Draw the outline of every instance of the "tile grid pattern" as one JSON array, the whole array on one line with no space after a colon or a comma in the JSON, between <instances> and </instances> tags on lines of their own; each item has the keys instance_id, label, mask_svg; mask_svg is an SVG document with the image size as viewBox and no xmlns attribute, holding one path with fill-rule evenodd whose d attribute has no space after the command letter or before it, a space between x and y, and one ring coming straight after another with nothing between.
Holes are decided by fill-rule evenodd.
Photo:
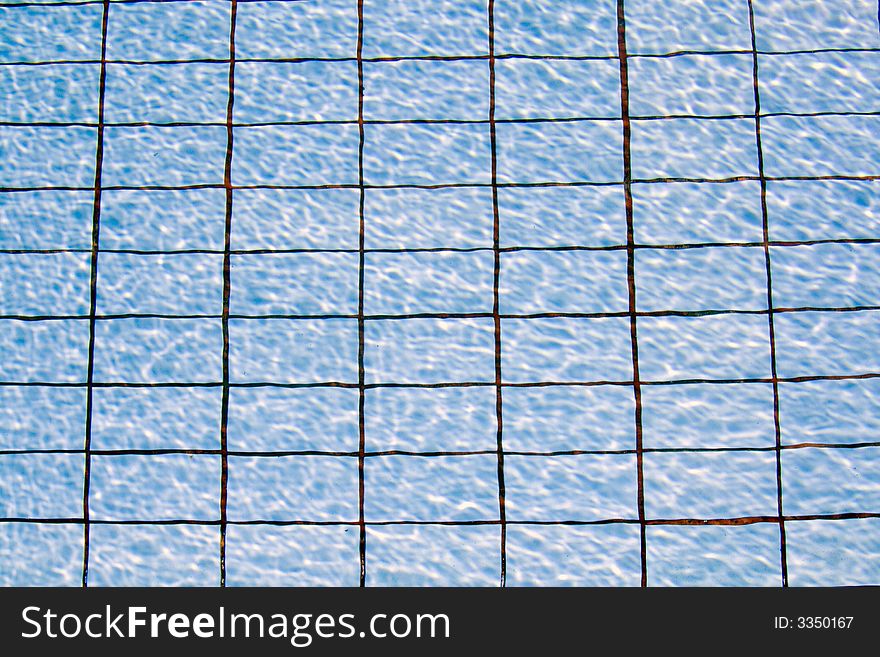
<instances>
[{"instance_id":1,"label":"tile grid pattern","mask_svg":"<svg viewBox=\"0 0 880 657\"><path fill-rule=\"evenodd\" d=\"M878 115L877 111L824 110L807 112L776 111L762 114L759 100L758 62L784 57L833 52L835 53L875 53L876 48L835 48L835 49L774 51L774 55L758 48L752 3L749 1L746 27L750 28L751 50L732 50L724 54L748 55L753 68L755 113L634 114L630 117L628 104L624 105L624 119L609 116L582 117L583 116L496 118L496 62L529 61L532 57L539 61L587 60L587 61L616 60L623 74L627 61L672 61L692 57L696 51L684 50L656 57L644 53L626 54L626 44L619 55L581 56L554 56L495 54L495 42L491 35L488 55L450 56L445 61L478 60L489 65L491 103L488 119L365 119L364 66L369 63L380 66L421 59L434 62L433 56L365 57L361 54L365 29L362 5L358 2L357 56L354 58L287 58L285 61L265 58L236 58L234 48L236 2L231 3L232 41L228 60L203 59L202 62L227 66L230 78L226 122L217 123L193 121L105 121L105 76L111 75L114 63L133 60L106 59L108 14L112 30L112 5L124 5L126 2L28 3L2 4L4 11L37 6L49 12L61 7L101 6L103 31L100 60L81 60L79 63L62 66L88 66L90 62L100 65L100 98L97 123L87 121L52 121L52 129L82 128L96 131L99 147L95 170L95 188L77 184L22 184L8 178L8 171L3 170L2 191L9 197L43 191L94 191L94 200L91 247L50 246L45 248L16 247L2 249L3 257L89 254L88 265L91 276L88 314L32 312L30 308L3 310L2 320L7 326L66 325L86 322L89 327L87 380L5 375L13 370L4 368L2 388L86 389L86 442L84 448L39 448L38 450L11 445L1 456L83 455L86 472L83 517L7 513L3 523L83 524L86 539L84 541L83 583L87 582L89 535L96 525L165 523L166 525L218 526L221 533L221 583L225 583L226 527L250 525L301 526L359 526L361 583L368 583L366 541L371 529L385 526L497 526L501 529L501 581L505 583L507 526L636 526L641 530L641 581L647 584L651 558L645 539L651 527L716 526L730 528L756 524L777 524L782 535L782 582L787 583L787 568L785 563L785 523L805 523L815 520L869 520L880 516L876 507L868 511L801 512L784 515L782 510L783 461L785 452L833 451L872 454L880 443L871 440L825 444L810 441L785 441L780 417L780 387L827 382L870 382L880 376L879 367L850 368L851 372L804 373L789 363L778 366L776 330L798 332L797 317L816 318L819 325L836 320L826 318L839 317L841 322L862 314L870 319L880 309L880 302L814 303L812 299L775 308L770 276L770 259L778 254L785 260L787 250L838 245L851 250L880 242L875 236L843 236L771 240L770 212L768 197L772 184L846 183L871 185L877 179L876 171L818 172L807 176L793 169L787 170L777 159L770 164L777 175L767 175L764 161L768 138L761 131L762 118L792 117L797 119ZM253 516L229 520L227 510L227 467L233 469L235 458L300 457L346 457L358 460L359 501L358 521L307 517L272 519ZM635 389L636 441L634 446L598 449L511 449L502 440L502 397L509 390L542 390L548 388L602 389L621 387ZM479 515L470 519L390 519L380 512L375 521L365 517L365 505L369 509L368 462L375 457L436 458L494 457L497 466L499 519ZM521 458L607 456L636 457L638 472L638 507L635 514L607 515L595 518L558 516L539 518L540 513L505 517L504 457ZM93 457L198 456L221 458L222 470L220 517L166 517L154 520L144 517L113 517L113 513L90 514L90 487L94 488ZM641 393L644 388L724 386L724 384L771 387L775 444L710 446L642 446ZM654 509L659 512L646 513L643 487L651 485L642 481L642 460L657 454L771 454L775 463L774 513L740 513L731 515L674 516L661 506ZM230 448L227 443L229 413L234 411L230 400L236 390L251 391L261 389L296 390L353 389L358 395L358 449L267 449L263 451ZM497 442L477 449L368 449L367 406L369 394L381 391L495 388ZM99 390L216 389L222 391L221 447L122 447L95 449L92 445L93 395ZM284 61L286 64L333 60L336 63L356 61L358 69L358 120L319 121L309 119L260 123L234 122L232 84L236 63ZM359 195L360 236L357 248L266 247L234 248L233 199L249 190L296 191L296 190L351 190ZM164 191L225 189L226 227L223 248L99 248L102 197L108 196L107 192L160 193ZM430 193L441 189L486 189L491 191L494 219L492 245L466 247L428 246L414 248L405 246L367 247L366 236L370 195L409 190ZM702 191L702 185L734 186L757 182L760 189L761 239L687 243L674 240L659 244L638 242L638 227L633 225L642 189L691 184ZM635 301L636 281L642 291L640 254L669 254L674 258L681 253L762 252L766 263L767 308L748 305L735 307L739 299L734 298L733 308L713 307L674 308L661 305L645 310ZM465 182L424 182L417 179L397 182L389 180L370 183L370 161L363 156L371 137L365 126L475 125L491 134L492 178ZM259 129L254 127L358 125L359 143L357 182L304 181L299 184L247 178L248 172L242 168L242 184L235 182L237 170L232 161L232 139L237 130ZM322 312L292 312L290 308L265 313L257 305L235 313L235 258L247 256L358 254L357 312L326 312L306 296L306 305ZM169 312L166 308L143 312L124 303L108 304L110 312L104 311L97 269L98 254L119 254L121 257L223 256L223 306L221 314ZM531 246L504 242L505 190L603 189L606 187L624 191L628 231L626 241L606 244L565 243L565 244ZM106 126L120 130L152 127L174 130L188 127L224 127L228 136L223 184L183 179L167 184L163 180L129 184L115 168L115 185L102 182ZM419 311L404 304L384 308L369 295L370 278L383 268L371 265L369 256L482 254L493 256L494 286L492 313L463 307L461 309ZM608 310L599 304L595 311L555 307L547 309L517 298L515 289L505 286L505 264L518 254L620 254L626 257L624 280L630 281L629 310ZM648 375L638 372L639 347L636 341L636 323L642 329L641 319L649 324L648 333L665 320L698 321L724 315L733 321L741 318L767 319L771 340L768 343L770 370L736 371L736 368L722 367L717 372L684 371L672 377L656 365L670 354L663 351L662 329L648 343L648 361L655 361ZM596 179L565 180L565 175L522 181L511 180L502 164L512 153L500 148L506 139L514 139L515 133L500 133L499 126L609 124L624 133L620 143L625 175L619 180L600 171ZM273 322L358 322L357 382L344 376L322 377L320 372L309 381L254 375L248 369L259 369L252 360L261 354L235 353L236 331L246 337L248 322L256 322L268 328ZM755 154L758 169L751 173L720 171L714 178L697 176L685 168L658 171L662 176L643 169L644 175L633 176L627 161L627 149L638 151L645 144L637 139L642 126L691 121L691 125L752 120L757 141ZM468 336L468 328L480 326L480 320L492 320L491 331L487 323L477 335L492 336L486 343L495 355L495 377L481 375L489 371L473 370L480 375L455 381L452 377L397 378L392 366L386 376L368 376L371 364L383 364L376 352L370 353L372 339L385 340L384 348L399 338L392 327L386 337L379 329L371 335L371 325L394 325L414 326L423 321L447 323L464 327L461 336ZM196 376L190 379L171 372L171 376L138 376L149 371L127 371L112 360L100 356L102 338L108 346L121 337L102 327L116 324L161 331L162 322L219 320L223 341L222 382L195 368ZM576 338L579 322L626 320L631 331L632 371L609 365L607 376L562 376L570 372L544 365L548 373L556 376L534 376L542 369L542 363L516 363L517 359L536 358L517 333L517 327L544 321L548 333L565 326ZM44 121L11 120L2 124L11 128L50 128ZM43 62L1 64L2 68L49 66ZM619 45L623 14L617 15L615 44ZM509 293L514 312L502 312ZM653 296L660 296L656 286L647 290L649 305ZM495 3L490 2L490 35L496 31L491 14ZM438 336L427 336L442 341L445 336L437 323ZM320 339L318 324L312 324L314 339ZM783 316L795 318L779 329ZM627 133L631 128L636 138L631 146ZM697 331L693 344L705 344ZM619 79L624 96L626 73ZM744 337L746 343L758 334L754 331ZM374 313L366 312L367 306L380 306ZM143 66L176 66L154 62ZM235 364L237 355L250 362ZM495 161L497 156L501 170L495 174ZM278 338L267 331L262 339ZM525 261L526 266L538 264L540 260ZM197 351L185 356L198 359ZM332 338L317 350L334 343ZM788 339L789 348L799 340ZM241 2L242 5L274 4ZM789 291L783 300L797 295ZM774 140L776 151L779 148L778 136ZM722 56L716 51L706 57ZM121 151L109 151L112 158ZM510 508L521 514L521 507ZM500 152L495 154L497 138ZM506 352L502 353L502 334ZM510 378L501 377L510 370ZM622 12L623 2L616 5ZM617 340L616 346L627 345Z\"/></svg>"}]
</instances>

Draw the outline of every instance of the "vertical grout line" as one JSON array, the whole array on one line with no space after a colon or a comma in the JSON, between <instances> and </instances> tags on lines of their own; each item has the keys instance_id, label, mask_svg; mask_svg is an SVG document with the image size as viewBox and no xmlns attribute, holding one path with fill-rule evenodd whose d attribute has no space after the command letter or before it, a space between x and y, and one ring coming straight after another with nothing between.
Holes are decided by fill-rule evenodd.
<instances>
[{"instance_id":1,"label":"vertical grout line","mask_svg":"<svg viewBox=\"0 0 880 657\"><path fill-rule=\"evenodd\" d=\"M233 120L234 102L235 50L235 36L237 13L237 0L231 0L229 50L228 95L226 118L226 128L227 142L224 168L225 212L223 270L222 309L221 323L222 327L222 384L220 438L221 465L219 563L221 588L226 586L226 550L228 471L228 426L230 381L229 370L229 325L231 282L231 235L233 208L232 165L234 138Z\"/></svg>"},{"instance_id":2,"label":"vertical grout line","mask_svg":"<svg viewBox=\"0 0 880 657\"><path fill-rule=\"evenodd\" d=\"M83 516L83 546L82 587L88 587L90 549L90 505L91 447L94 377L94 364L97 297L98 263L100 243L100 226L102 191L102 178L104 139L104 115L106 76L106 56L109 13L109 0L104 0L103 4L101 34L101 60L99 78L98 119L96 147L90 266L89 319L89 335L87 369L84 452L83 498L82 502Z\"/></svg>"},{"instance_id":3,"label":"vertical grout line","mask_svg":"<svg viewBox=\"0 0 880 657\"><path fill-rule=\"evenodd\" d=\"M641 587L647 587L647 552L643 465L643 436L641 380L640 380L635 271L634 219L632 189L631 142L631 125L629 111L628 60L626 41L626 29L624 0L618 0L617 7L618 54L619 56L622 130L623 134L623 158L624 176L623 185L625 200L627 242L626 246L627 258L628 308L630 325L631 350L633 377L634 410L637 472L637 502L640 533Z\"/></svg>"},{"instance_id":4,"label":"vertical grout line","mask_svg":"<svg viewBox=\"0 0 880 657\"><path fill-rule=\"evenodd\" d=\"M364 302L365 231L364 145L365 141L364 116L363 40L364 23L363 12L363 0L358 0L357 8L358 16L358 25L356 54L358 74L358 123L359 135L358 158L359 216L359 232L358 303L357 315L358 327L358 421L359 433L358 456L358 503L360 587L366 587L366 529L364 508L365 502L365 374L364 361L365 339Z\"/></svg>"},{"instance_id":5,"label":"vertical grout line","mask_svg":"<svg viewBox=\"0 0 880 657\"><path fill-rule=\"evenodd\" d=\"M785 526L783 509L782 458L779 401L779 386L776 351L774 308L772 289L772 275L769 233L769 219L766 195L767 183L764 171L764 160L762 142L758 58L754 10L752 0L748 0L749 24L751 37L753 85L755 112L755 131L760 189L764 256L765 261L767 292L768 327L773 404L775 441L776 471L777 512L780 536L780 560L782 587L788 587L787 552Z\"/></svg>"},{"instance_id":6,"label":"vertical grout line","mask_svg":"<svg viewBox=\"0 0 880 657\"><path fill-rule=\"evenodd\" d=\"M503 422L502 368L501 353L502 344L499 294L500 276L500 219L497 177L497 142L495 117L496 109L495 86L496 77L495 64L495 37L494 0L488 0L488 9L489 120L491 161L491 182L493 213L493 251L494 255L493 288L494 352L494 362L496 401L496 444L498 491L500 530L500 587L506 587L507 551L506 497L504 469Z\"/></svg>"}]
</instances>

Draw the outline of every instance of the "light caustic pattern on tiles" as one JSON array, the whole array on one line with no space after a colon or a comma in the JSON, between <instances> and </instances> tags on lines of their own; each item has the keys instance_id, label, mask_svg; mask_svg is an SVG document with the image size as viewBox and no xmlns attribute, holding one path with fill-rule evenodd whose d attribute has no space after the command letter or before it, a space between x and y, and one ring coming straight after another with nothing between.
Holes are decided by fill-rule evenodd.
<instances>
[{"instance_id":1,"label":"light caustic pattern on tiles","mask_svg":"<svg viewBox=\"0 0 880 657\"><path fill-rule=\"evenodd\" d=\"M880 584L880 29L874 0L559 0L15 1L0 1L0 583L26 585L795 585Z\"/></svg>"}]
</instances>

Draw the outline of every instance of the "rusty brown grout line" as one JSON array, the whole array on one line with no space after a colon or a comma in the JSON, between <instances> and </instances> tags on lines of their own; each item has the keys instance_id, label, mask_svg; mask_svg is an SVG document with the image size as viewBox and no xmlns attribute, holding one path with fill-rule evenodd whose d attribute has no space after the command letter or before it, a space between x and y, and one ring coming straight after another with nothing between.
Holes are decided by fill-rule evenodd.
<instances>
[{"instance_id":1,"label":"rusty brown grout line","mask_svg":"<svg viewBox=\"0 0 880 657\"><path fill-rule=\"evenodd\" d=\"M643 522L648 526L742 526L756 524L778 524L779 518L775 515L760 515L722 518L664 518L648 519ZM547 520L507 520L505 524L521 526L593 526L619 524L641 525L642 521L637 518L625 518L621 517L584 520L567 519ZM187 525L202 526L219 526L220 519L187 519L178 518L157 520L135 519L93 519L90 524L124 526L128 525L147 526ZM358 526L360 521L354 520L323 521L298 519L280 520L255 519L251 520L228 520L228 525L243 526ZM365 521L367 526L413 525L418 526L469 526L500 525L498 518L477 520L381 520ZM870 519L880 519L880 512L843 512L827 514L801 514L784 516L785 522L840 521ZM83 523L83 519L78 517L0 517L0 523L21 524L63 524L78 525Z\"/></svg>"},{"instance_id":2,"label":"rusty brown grout line","mask_svg":"<svg viewBox=\"0 0 880 657\"><path fill-rule=\"evenodd\" d=\"M617 33L619 64L623 160L623 187L626 215L628 312L630 328L631 362L633 381L636 469L637 489L636 504L640 527L640 585L645 588L648 583L647 552L647 534L645 518L645 496L643 458L643 444L642 399L640 375L635 270L635 257L634 216L632 184L631 125L629 109L628 58L627 53L625 8L624 0L617 0Z\"/></svg>"},{"instance_id":3,"label":"rusty brown grout line","mask_svg":"<svg viewBox=\"0 0 880 657\"><path fill-rule=\"evenodd\" d=\"M235 66L236 60L235 39L237 12L237 0L231 0L229 34L229 53L226 120L226 145L224 167L225 210L222 303L221 329L222 333L222 380L220 430L220 449L221 461L219 506L220 512L219 555L219 583L221 587L226 587L226 548L227 526L228 470L228 430L230 378L229 356L230 342L229 328L231 283L231 238L233 211L232 167L234 144L233 116L235 93Z\"/></svg>"},{"instance_id":4,"label":"rusty brown grout line","mask_svg":"<svg viewBox=\"0 0 880 657\"><path fill-rule=\"evenodd\" d=\"M500 548L499 581L502 588L506 586L507 563L507 532L506 491L504 467L505 452L503 438L504 425L503 421L502 354L502 325L500 311L500 211L498 194L496 112L496 68L495 45L495 0L489 0L487 8L488 34L489 97L488 120L490 139L490 151L491 183L493 218L493 287L492 316L493 320L495 404L496 426L496 460L500 537Z\"/></svg>"}]
</instances>

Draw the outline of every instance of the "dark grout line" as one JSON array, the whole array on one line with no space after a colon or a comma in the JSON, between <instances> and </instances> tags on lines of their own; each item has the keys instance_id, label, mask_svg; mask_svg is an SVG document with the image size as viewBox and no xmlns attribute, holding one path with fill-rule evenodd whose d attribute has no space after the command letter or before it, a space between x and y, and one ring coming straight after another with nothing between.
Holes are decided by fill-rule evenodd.
<instances>
[{"instance_id":1,"label":"dark grout line","mask_svg":"<svg viewBox=\"0 0 880 657\"><path fill-rule=\"evenodd\" d=\"M98 270L102 190L101 182L102 178L104 139L104 130L103 126L106 80L106 55L109 14L109 0L102 1L101 39L101 61L98 95L98 114L99 122L96 138L95 170L90 263L89 306L89 334L87 364L84 452L83 494L82 499L83 527L83 544L81 584L83 588L88 587L88 582L90 555L90 518L91 454L96 325Z\"/></svg>"},{"instance_id":2,"label":"dark grout line","mask_svg":"<svg viewBox=\"0 0 880 657\"><path fill-rule=\"evenodd\" d=\"M0 321L37 322L64 321L118 321L143 319L180 320L198 320L279 321L312 321L357 320L364 322L421 320L449 320L488 319L495 317L495 312L481 311L477 312L446 312L386 314L275 314L255 315L231 313L211 314L187 314L139 313L83 315L0 315ZM661 318L665 317L698 318L728 315L745 315L756 316L776 314L876 312L880 309L880 305L837 307L817 306L728 309L625 311L570 312L562 311L527 313L497 313L499 320L582 319L608 319L634 317L639 318Z\"/></svg>"},{"instance_id":3,"label":"dark grout line","mask_svg":"<svg viewBox=\"0 0 880 657\"><path fill-rule=\"evenodd\" d=\"M743 526L755 524L777 524L781 521L775 514L724 518L664 518L648 519L643 522L648 526ZM162 526L177 525L200 526L220 526L220 520L210 519L161 519L157 520L135 519L94 519L90 522L94 525L129 526ZM585 520L568 519L562 520L507 520L506 525L529 526L596 526L618 524L643 524L639 519L622 517ZM493 526L500 525L500 521L496 519L477 520L366 520L366 526ZM253 520L229 520L227 525L244 526L359 526L359 520L318 521L314 520L276 520L257 519ZM880 512L844 512L828 514L807 514L791 515L781 518L785 522L840 521L880 518ZM63 524L78 525L83 523L82 518L54 517L0 517L0 523L33 524Z\"/></svg>"},{"instance_id":4,"label":"dark grout line","mask_svg":"<svg viewBox=\"0 0 880 657\"><path fill-rule=\"evenodd\" d=\"M237 0L231 0L229 39L229 53L226 122L226 149L224 167L225 211L221 329L222 333L222 373L220 435L220 445L221 463L219 508L220 512L219 559L219 587L226 587L226 544L228 481L228 431L230 376L229 354L230 344L229 328L231 283L231 239L233 212L232 166L234 143L234 132L232 122L235 94L235 66L236 58L235 41L237 10Z\"/></svg>"},{"instance_id":5,"label":"dark grout line","mask_svg":"<svg viewBox=\"0 0 880 657\"><path fill-rule=\"evenodd\" d=\"M410 62L438 62L485 61L489 59L489 54L462 54L458 55L392 55L363 57L362 61L367 64ZM528 53L495 53L495 61L513 61L518 60L576 62L603 61L617 61L619 56L612 54L575 55L563 55ZM640 52L627 54L629 59L665 59L700 56L707 57L739 55L752 55L753 50L731 49L727 50L683 50L664 52ZM777 57L798 56L802 55L878 53L880 48L854 47L781 50L757 50L758 56ZM357 56L337 57L246 57L237 59L238 63L294 64L299 63L356 63ZM106 64L115 65L148 66L203 64L228 64L230 60L222 58L194 58L187 59L158 59L152 60L108 59ZM80 59L26 60L0 61L0 66L64 66L99 65L101 60L82 58ZM137 1L157 1L184 2L190 0L132 0ZM100 4L103 0L94 0L94 4ZM0 4L0 9L11 5ZM238 0L239 4L250 0ZM44 7L52 5L39 4Z\"/></svg>"},{"instance_id":6,"label":"dark grout line","mask_svg":"<svg viewBox=\"0 0 880 657\"><path fill-rule=\"evenodd\" d=\"M634 185L675 184L727 184L743 182L759 182L762 177L755 175L741 175L722 178L678 177L634 178L629 182ZM603 181L597 180L575 181L499 182L495 185L499 189L514 189L576 187L615 187L624 185L622 180ZM492 183L474 182L452 182L432 184L402 183L398 184L363 184L365 190L408 190L473 189L491 189ZM257 183L232 185L233 190L357 190L361 187L355 183L298 184L281 184ZM182 191L212 189L225 189L224 183L197 183L178 185L103 185L102 191ZM869 181L880 181L880 174L850 175L846 173L808 176L764 176L764 180L770 182ZM0 193L19 193L61 191L80 192L92 192L92 187L65 185L46 185L42 186L0 186Z\"/></svg>"},{"instance_id":7,"label":"dark grout line","mask_svg":"<svg viewBox=\"0 0 880 657\"><path fill-rule=\"evenodd\" d=\"M779 383L777 364L776 332L774 315L776 311L774 307L768 209L766 194L767 184L764 174L764 160L761 127L761 106L759 84L759 61L757 52L754 10L752 0L748 0L749 22L752 47L753 69L753 89L755 109L755 135L761 191L761 207L766 276L767 300L768 334L770 350L770 362L773 396L774 432L775 438L777 513L779 521L780 547L780 562L782 586L788 587L787 549L783 505L782 444L781 433Z\"/></svg>"},{"instance_id":8,"label":"dark grout line","mask_svg":"<svg viewBox=\"0 0 880 657\"><path fill-rule=\"evenodd\" d=\"M730 242L664 243L636 243L631 246L636 250L687 250L709 248L763 248L764 241ZM533 252L612 251L625 251L630 247L626 244L586 245L570 245L544 246L522 245L498 247L499 253ZM230 254L234 256L316 254L359 254L361 250L350 248L255 248L251 249L231 249ZM364 254L475 253L492 253L496 250L492 246L453 247L365 248ZM774 248L803 247L832 244L845 245L880 245L880 238L854 237L801 240L770 240L767 245ZM102 254L157 256L188 255L224 255L225 251L221 249L198 248L159 250L112 248L102 248L97 251ZM92 249L82 248L0 248L0 255L90 254Z\"/></svg>"},{"instance_id":9,"label":"dark grout line","mask_svg":"<svg viewBox=\"0 0 880 657\"><path fill-rule=\"evenodd\" d=\"M491 456L497 455L497 449L434 451L422 451L397 449L389 450L347 451L319 450L237 450L178 448L162 448L90 449L90 455L104 457L183 455L188 456L226 456L236 458L333 457L360 459L395 456L426 458L449 457ZM642 454L667 454L758 453L775 453L778 449L774 446L686 447L647 447L642 449ZM505 449L505 456L532 457L621 456L638 454L636 449L580 449L537 451ZM852 443L825 443L807 442L782 445L778 448L785 451L814 450L854 450L876 448L880 447L879 441ZM0 449L0 457L27 455L77 455L86 454L84 449L70 449L37 448L33 449Z\"/></svg>"},{"instance_id":10,"label":"dark grout line","mask_svg":"<svg viewBox=\"0 0 880 657\"><path fill-rule=\"evenodd\" d=\"M332 126L468 125L488 125L491 121L484 119L443 118L411 118L407 119L322 119L282 120L254 122L233 122L232 127L236 129L246 129L275 127ZM122 129L153 128L189 128L210 127L227 128L227 121L106 121L102 124L105 128ZM495 124L537 124L619 122L621 117L596 115L598 116L522 117L498 118L491 120ZM633 115L629 117L631 122L676 120L709 121L750 120L755 118L755 114L680 114L661 114ZM828 110L809 112L780 111L757 114L761 118L816 118L821 117L880 116L880 110L849 111L837 111ZM5 121L0 121L1 127L24 128L30 127L43 128L97 128L99 123L87 121Z\"/></svg>"},{"instance_id":11,"label":"dark grout line","mask_svg":"<svg viewBox=\"0 0 880 657\"><path fill-rule=\"evenodd\" d=\"M487 15L488 24L489 74L489 97L488 120L490 139L490 155L493 220L493 293L492 310L494 342L495 413L496 417L496 451L500 538L500 585L503 589L506 585L507 563L507 534L506 491L504 469L505 453L503 435L502 348L502 328L500 310L500 275L501 271L500 250L500 216L497 173L496 94L495 14L495 0L488 0Z\"/></svg>"},{"instance_id":12,"label":"dark grout line","mask_svg":"<svg viewBox=\"0 0 880 657\"><path fill-rule=\"evenodd\" d=\"M624 0L617 0L617 32L620 78L620 94L622 123L623 171L623 187L626 211L628 312L630 328L631 360L633 384L637 489L637 508L640 526L640 554L641 586L645 588L648 584L647 551L647 542L645 516L645 492L643 468L643 446L642 399L639 362L639 346L638 342L634 236L634 214L632 188L631 123L629 109L628 61L626 37L626 21Z\"/></svg>"},{"instance_id":13,"label":"dark grout line","mask_svg":"<svg viewBox=\"0 0 880 657\"><path fill-rule=\"evenodd\" d=\"M358 380L358 512L359 534L359 584L362 588L366 586L367 540L365 517L365 448L366 442L365 415L365 320L364 309L365 287L365 201L364 156L365 139L364 102L365 97L363 51L364 33L364 15L363 0L357 0L357 17L358 23L356 52L358 79L358 131L359 135L358 154L359 223L358 304L357 314L358 328L358 351L357 358Z\"/></svg>"},{"instance_id":14,"label":"dark grout line","mask_svg":"<svg viewBox=\"0 0 880 657\"><path fill-rule=\"evenodd\" d=\"M688 378L661 380L640 380L641 386L771 384L773 380L769 377L743 377L739 378ZM602 386L631 387L635 384L632 380L577 380L502 382L501 387L508 388L575 387L597 387ZM262 381L248 382L229 382L229 388L267 388L290 389L339 388L358 390L360 385L356 382L328 381L290 383ZM364 385L365 390L396 388L417 389L434 389L496 386L494 381L461 380L454 382L421 383L417 382L369 382ZM94 381L92 388L221 388L224 383L217 381L185 382L176 381L158 382ZM880 378L880 372L865 372L861 373L810 375L778 377L778 383L792 384L825 381L848 381L867 380ZM1 380L0 387L86 388L88 382L30 381L15 381Z\"/></svg>"}]
</instances>

